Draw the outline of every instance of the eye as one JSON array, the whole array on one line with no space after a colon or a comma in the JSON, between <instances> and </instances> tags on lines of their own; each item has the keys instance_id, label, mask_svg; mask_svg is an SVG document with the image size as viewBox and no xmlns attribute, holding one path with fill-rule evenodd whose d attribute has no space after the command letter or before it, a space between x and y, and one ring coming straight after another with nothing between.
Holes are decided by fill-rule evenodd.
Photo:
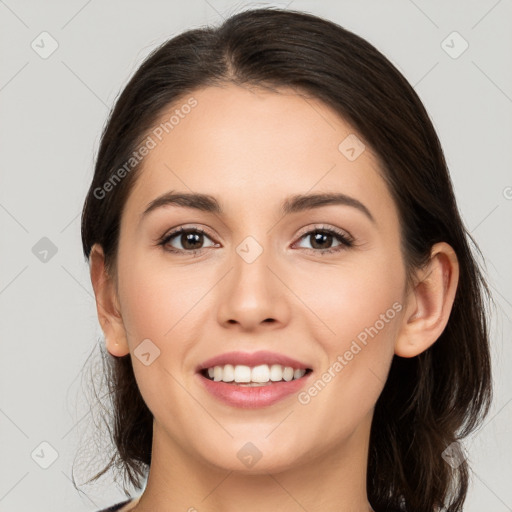
<instances>
[{"instance_id":1,"label":"eye","mask_svg":"<svg viewBox=\"0 0 512 512\"><path fill-rule=\"evenodd\" d=\"M167 251L175 253L189 254L196 255L204 249L200 246L204 243L204 237L210 238L205 231L199 228L189 228L181 227L165 235L157 244L161 246ZM175 237L177 242L182 246L180 247L168 247L168 245Z\"/></svg>"},{"instance_id":2,"label":"eye","mask_svg":"<svg viewBox=\"0 0 512 512\"><path fill-rule=\"evenodd\" d=\"M354 239L348 234L334 228L329 228L322 226L315 226L315 229L309 231L303 234L299 240L309 239L313 247L304 249L315 254L323 254L339 252L346 249L354 246ZM203 230L199 228L191 228L181 227L165 235L158 241L158 245L162 246L166 251L173 253L182 254L197 255L203 251L203 246L205 237L211 240L211 237ZM171 241L178 243L182 247L176 247L171 245ZM213 243L209 247L215 247L219 244ZM336 241L338 241L338 245L331 246Z\"/></svg>"},{"instance_id":3,"label":"eye","mask_svg":"<svg viewBox=\"0 0 512 512\"><path fill-rule=\"evenodd\" d=\"M309 239L313 248L306 248L309 252L324 254L329 253L333 253L341 251L351 247L354 245L354 241L351 236L343 232L333 228L328 228L321 226L319 227L315 226L315 229L308 231L300 237L300 240L305 239ZM334 240L338 240L339 244L332 247L324 247L332 244Z\"/></svg>"}]
</instances>

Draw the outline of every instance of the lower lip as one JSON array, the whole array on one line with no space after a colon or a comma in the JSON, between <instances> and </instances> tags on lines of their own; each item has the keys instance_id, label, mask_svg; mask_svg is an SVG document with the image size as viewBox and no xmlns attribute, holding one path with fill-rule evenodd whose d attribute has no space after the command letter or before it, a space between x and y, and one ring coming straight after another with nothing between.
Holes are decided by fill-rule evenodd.
<instances>
[{"instance_id":1,"label":"lower lip","mask_svg":"<svg viewBox=\"0 0 512 512\"><path fill-rule=\"evenodd\" d=\"M257 408L269 406L299 391L306 383L312 373L312 371L301 378L286 382L282 381L264 386L259 386L251 387L210 380L199 373L197 375L208 392L221 401L231 406L241 408Z\"/></svg>"}]
</instances>

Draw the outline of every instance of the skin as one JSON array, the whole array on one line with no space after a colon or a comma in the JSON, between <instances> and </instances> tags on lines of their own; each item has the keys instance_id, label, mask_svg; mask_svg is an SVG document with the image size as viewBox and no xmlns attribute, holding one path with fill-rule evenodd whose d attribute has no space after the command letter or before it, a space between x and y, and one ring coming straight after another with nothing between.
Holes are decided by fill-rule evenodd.
<instances>
[{"instance_id":1,"label":"skin","mask_svg":"<svg viewBox=\"0 0 512 512\"><path fill-rule=\"evenodd\" d=\"M89 261L99 317L110 353L115 356L130 354L138 386L154 418L152 465L144 494L123 510L163 512L176 511L222 512L272 510L286 512L369 511L366 477L369 436L374 407L386 380L393 356L414 357L432 345L446 327L458 282L458 263L454 251L446 242L433 246L429 266L416 272L416 286L406 289L404 260L401 253L398 212L369 146L356 160L350 161L337 149L341 141L355 130L321 101L283 88L279 93L229 84L193 92L198 104L144 159L142 173L126 203L121 222L116 276L106 274L101 246L95 244ZM306 406L293 395L265 408L245 410L223 404L198 385L196 365L223 352L270 350L307 362L318 379L367 327L371 326L397 302L402 308ZM356 208L344 205L331 205L281 217L278 207L288 195L327 191L344 193L361 201L372 212L375 224ZM156 196L169 191L209 193L218 199L226 213L219 215L176 206L158 208L139 224L139 215ZM168 253L155 242L174 227L185 226L206 229L199 255ZM355 239L356 246L321 256L321 249L340 245L339 239L316 247L310 233L318 224L343 230ZM133 353L141 341L148 338L160 349L160 356L146 367ZM264 251L249 265L235 249L250 234ZM243 466L236 453L250 440L263 455L251 469ZM166 246L183 250L185 240L178 235Z\"/></svg>"}]
</instances>

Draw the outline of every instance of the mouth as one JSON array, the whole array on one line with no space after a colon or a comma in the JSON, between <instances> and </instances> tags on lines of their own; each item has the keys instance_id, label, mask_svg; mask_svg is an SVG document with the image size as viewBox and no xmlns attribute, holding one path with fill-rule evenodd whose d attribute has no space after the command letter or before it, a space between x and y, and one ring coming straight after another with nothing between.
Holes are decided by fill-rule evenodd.
<instances>
[{"instance_id":1,"label":"mouth","mask_svg":"<svg viewBox=\"0 0 512 512\"><path fill-rule=\"evenodd\" d=\"M206 361L196 369L196 374L203 389L213 398L232 407L247 409L266 407L300 392L310 380L314 370L301 362L284 355L266 351L260 351L255 353L241 352L233 352L220 355Z\"/></svg>"},{"instance_id":2,"label":"mouth","mask_svg":"<svg viewBox=\"0 0 512 512\"><path fill-rule=\"evenodd\" d=\"M289 382L298 380L311 373L313 369L307 368L295 368L291 366L285 366L278 364L264 364L252 367L245 365L240 365L226 364L213 366L200 370L200 374L205 378L214 382L221 382L232 385L244 387L257 387L273 385L282 382Z\"/></svg>"}]
</instances>

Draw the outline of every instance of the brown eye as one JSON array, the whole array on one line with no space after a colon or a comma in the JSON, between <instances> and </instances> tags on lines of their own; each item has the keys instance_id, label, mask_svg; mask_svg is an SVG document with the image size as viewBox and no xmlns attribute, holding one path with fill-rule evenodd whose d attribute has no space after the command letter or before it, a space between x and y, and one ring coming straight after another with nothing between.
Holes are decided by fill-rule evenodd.
<instances>
[{"instance_id":1,"label":"brown eye","mask_svg":"<svg viewBox=\"0 0 512 512\"><path fill-rule=\"evenodd\" d=\"M334 241L334 235L324 232L317 232L314 234L309 236L311 243L313 248L318 249L327 249L331 247L325 247L325 245L331 246Z\"/></svg>"},{"instance_id":2,"label":"brown eye","mask_svg":"<svg viewBox=\"0 0 512 512\"><path fill-rule=\"evenodd\" d=\"M176 236L180 237L178 239L182 245L183 249L193 250L197 249L203 242L204 235L200 233L193 233L190 232L186 233L182 233Z\"/></svg>"},{"instance_id":3,"label":"brown eye","mask_svg":"<svg viewBox=\"0 0 512 512\"><path fill-rule=\"evenodd\" d=\"M203 249L202 245L204 244L205 238L211 239L206 233L206 232L198 228L185 228L181 227L167 235L158 243L166 250L170 252L195 254ZM174 244L181 245L181 247L169 246L172 240ZM216 244L212 244L213 247Z\"/></svg>"},{"instance_id":4,"label":"brown eye","mask_svg":"<svg viewBox=\"0 0 512 512\"><path fill-rule=\"evenodd\" d=\"M338 252L353 246L353 240L347 235L341 232L339 232L331 228L319 228L310 231L302 235L300 239L310 240L311 248L304 247L306 250L321 254L328 253ZM337 239L338 244L334 246L332 245Z\"/></svg>"}]
</instances>

